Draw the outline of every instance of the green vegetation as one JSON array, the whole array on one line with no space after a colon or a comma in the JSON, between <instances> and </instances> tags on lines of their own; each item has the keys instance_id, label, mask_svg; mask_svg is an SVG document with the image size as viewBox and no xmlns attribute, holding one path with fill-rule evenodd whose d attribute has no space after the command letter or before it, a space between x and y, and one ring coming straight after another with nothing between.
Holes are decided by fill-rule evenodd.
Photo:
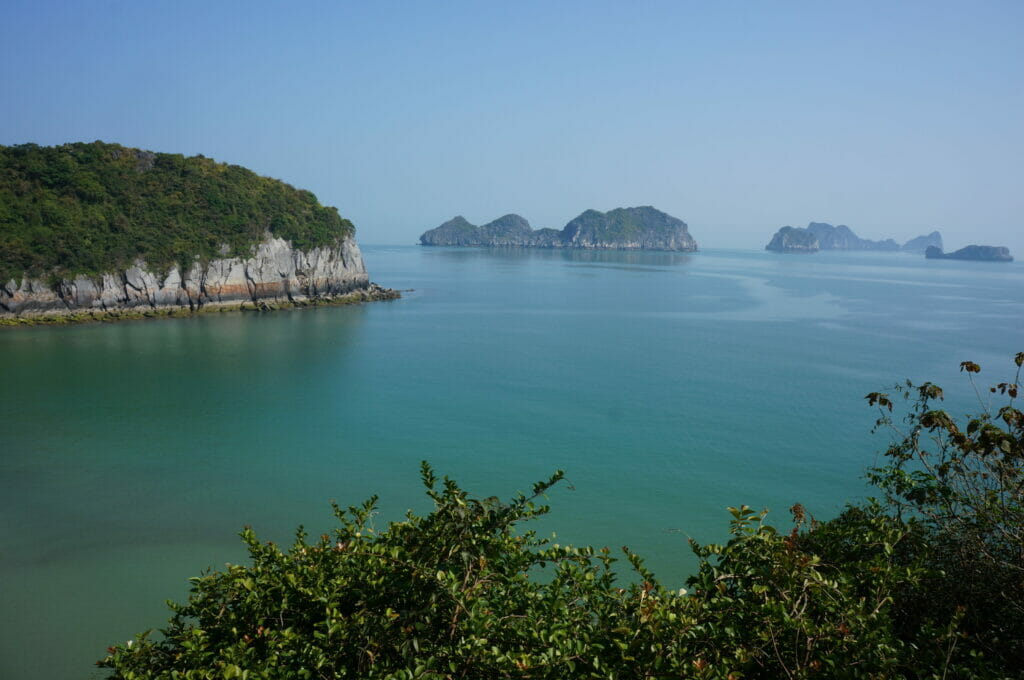
<instances>
[{"instance_id":1,"label":"green vegetation","mask_svg":"<svg viewBox=\"0 0 1024 680\"><path fill-rule=\"evenodd\" d=\"M595 237L599 239L614 242L624 242L638 240L648 227L639 215L632 211L617 208L602 215L594 211L588 211L583 214L587 222L593 221L600 225L595 228ZM596 213L592 217L591 213Z\"/></svg>"},{"instance_id":2,"label":"green vegetation","mask_svg":"<svg viewBox=\"0 0 1024 680\"><path fill-rule=\"evenodd\" d=\"M353 224L339 216L336 209L319 205L314 195L234 165L219 163L204 157L149 152L97 141L44 148L33 144L0 148L0 282L27 274L34 276L96 274L129 266L137 257L156 267L189 266L197 258L210 259L227 254L243 256L269 232L303 249L330 244L354 233Z\"/></svg>"},{"instance_id":3,"label":"green vegetation","mask_svg":"<svg viewBox=\"0 0 1024 680\"><path fill-rule=\"evenodd\" d=\"M685 230L686 226L683 222L651 207L650 206L631 208L619 208L603 213L591 209L584 212L567 225L563 236L572 237L577 232L596 242L613 243L627 243L649 238L669 238L679 229Z\"/></svg>"},{"instance_id":4,"label":"green vegetation","mask_svg":"<svg viewBox=\"0 0 1024 680\"><path fill-rule=\"evenodd\" d=\"M188 603L173 606L173 619L160 637L140 636L129 644L111 648L102 663L117 678L362 678L421 679L478 678L917 678L1022 677L1024 673L1024 536L1024 416L1014 405L1024 355L1016 355L1017 379L994 386L989 394L1005 403L995 410L988 403L962 427L934 405L943 392L932 383L899 388L910 405L904 420L893 420L895 399L881 392L867 397L881 411L878 425L898 432L883 464L868 473L885 497L848 508L834 520L818 523L796 504L792 529L781 533L748 507L733 508L729 542L723 545L692 545L700 563L685 592L661 584L636 555L622 548L633 577L620 584L611 550L558 546L520 527L549 509L536 502L562 479L561 473L507 502L473 498L450 479L439 483L425 462L421 473L434 511L374 530L374 500L346 510L334 506L339 528L311 542L300 529L290 550L260 542L250 528L242 532L252 563L194 578ZM962 367L973 378L979 367L967 361Z\"/></svg>"}]
</instances>

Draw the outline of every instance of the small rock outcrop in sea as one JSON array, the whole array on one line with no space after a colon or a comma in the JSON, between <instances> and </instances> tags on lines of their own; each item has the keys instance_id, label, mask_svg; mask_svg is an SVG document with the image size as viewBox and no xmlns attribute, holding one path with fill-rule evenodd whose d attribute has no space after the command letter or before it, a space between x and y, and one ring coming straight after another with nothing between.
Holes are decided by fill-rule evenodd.
<instances>
[{"instance_id":1,"label":"small rock outcrop in sea","mask_svg":"<svg viewBox=\"0 0 1024 680\"><path fill-rule=\"evenodd\" d=\"M923 253L930 247L935 247L942 251L943 249L943 243L941 235L937 230L930 233L931 234L919 236L908 241L901 247L901 250L907 252Z\"/></svg>"},{"instance_id":2,"label":"small rock outcrop in sea","mask_svg":"<svg viewBox=\"0 0 1024 680\"><path fill-rule=\"evenodd\" d=\"M928 247L925 252L925 257L929 259L945 259L1000 262L1009 262L1013 260L1008 248L1002 247L979 245L969 245L954 252L946 254L940 248L933 246Z\"/></svg>"},{"instance_id":3,"label":"small rock outcrop in sea","mask_svg":"<svg viewBox=\"0 0 1024 680\"><path fill-rule=\"evenodd\" d=\"M421 245L460 246L505 246L551 248L624 249L678 251L697 251L697 243L689 233L685 222L649 206L628 208L619 208L604 213L594 210L588 210L569 222L562 230L546 229L533 230L525 219L515 214L509 214L482 226L473 225L460 216L424 233L420 238Z\"/></svg>"},{"instance_id":4,"label":"small rock outcrop in sea","mask_svg":"<svg viewBox=\"0 0 1024 680\"><path fill-rule=\"evenodd\" d=\"M819 248L819 243L816 237L806 229L783 226L765 247L766 250L778 252L807 253L817 252Z\"/></svg>"},{"instance_id":5,"label":"small rock outcrop in sea","mask_svg":"<svg viewBox=\"0 0 1024 680\"><path fill-rule=\"evenodd\" d=\"M262 307L269 303L306 303L366 292L360 299L385 299L397 296L370 283L359 248L353 237L346 237L337 244L303 251L294 248L285 240L267 235L248 258L226 258L194 263L188 270L175 266L165 271L153 270L140 260L125 270L106 273L99 276L78 276L53 282L39 278L25 278L0 283L0 318L64 315L88 312L142 311L178 308L195 312L203 307L232 306L250 302Z\"/></svg>"},{"instance_id":6,"label":"small rock outcrop in sea","mask_svg":"<svg viewBox=\"0 0 1024 680\"><path fill-rule=\"evenodd\" d=\"M765 249L780 252L813 252L819 250L836 250L901 251L922 252L930 245L936 245L941 248L941 235L936 231L928 235L912 239L902 246L892 239L877 241L859 238L847 225L834 226L826 223L810 222L806 228L784 227L777 232Z\"/></svg>"}]
</instances>

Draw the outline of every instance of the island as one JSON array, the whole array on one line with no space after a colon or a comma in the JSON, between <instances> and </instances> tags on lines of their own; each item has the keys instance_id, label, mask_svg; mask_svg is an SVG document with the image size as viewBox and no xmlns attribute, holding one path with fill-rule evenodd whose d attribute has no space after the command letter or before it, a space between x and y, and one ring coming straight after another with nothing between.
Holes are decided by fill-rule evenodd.
<instances>
[{"instance_id":1,"label":"island","mask_svg":"<svg viewBox=\"0 0 1024 680\"><path fill-rule=\"evenodd\" d=\"M1008 248L1002 247L979 245L969 245L954 252L946 254L938 247L928 247L924 254L927 259L943 259L1000 262L1009 262L1013 261Z\"/></svg>"},{"instance_id":2,"label":"island","mask_svg":"<svg viewBox=\"0 0 1024 680\"><path fill-rule=\"evenodd\" d=\"M922 253L926 252L928 248L933 247L937 248L941 251L943 248L943 243L941 235L938 231L934 231L929 234L924 235L911 239L902 246L901 250L905 252Z\"/></svg>"},{"instance_id":3,"label":"island","mask_svg":"<svg viewBox=\"0 0 1024 680\"><path fill-rule=\"evenodd\" d=\"M794 253L808 253L817 252L820 246L817 238L810 232L805 229L795 228L791 226L783 226L774 236L765 249L771 251Z\"/></svg>"},{"instance_id":4,"label":"island","mask_svg":"<svg viewBox=\"0 0 1024 680\"><path fill-rule=\"evenodd\" d=\"M355 239L355 227L332 207L322 206L313 194L243 168L204 157L152 152L99 141L44 147L33 144L0 147L0 324L100 320L194 313L206 309L265 309L312 304L358 302L399 297L397 292L371 284Z\"/></svg>"},{"instance_id":5,"label":"island","mask_svg":"<svg viewBox=\"0 0 1024 680\"><path fill-rule=\"evenodd\" d=\"M533 230L527 220L518 215L509 214L481 226L475 226L460 215L421 235L419 244L427 246L467 246L484 247L507 246L517 247L652 250L693 252L698 249L697 243L689 233L686 223L650 206L619 208L602 213L596 210L586 210L560 230L548 228Z\"/></svg>"},{"instance_id":6,"label":"island","mask_svg":"<svg viewBox=\"0 0 1024 680\"><path fill-rule=\"evenodd\" d=\"M836 226L811 221L806 228L786 226L779 229L769 243L765 246L765 250L788 253L810 253L822 250L872 251L895 252L922 252L930 246L942 247L942 238L938 231L911 239L901 246L893 238L875 241L858 237L849 226L841 225Z\"/></svg>"}]
</instances>

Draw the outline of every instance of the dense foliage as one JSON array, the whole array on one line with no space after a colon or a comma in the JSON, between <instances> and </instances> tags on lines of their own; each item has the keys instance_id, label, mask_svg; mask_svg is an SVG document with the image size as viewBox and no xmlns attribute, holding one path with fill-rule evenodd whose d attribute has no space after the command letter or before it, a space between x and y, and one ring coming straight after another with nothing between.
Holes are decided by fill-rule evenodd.
<instances>
[{"instance_id":1,"label":"dense foliage","mask_svg":"<svg viewBox=\"0 0 1024 680\"><path fill-rule=\"evenodd\" d=\"M94 274L126 267L138 257L155 266L189 265L197 258L213 258L223 254L246 255L269 231L303 249L329 244L353 233L352 224L338 215L336 209L319 205L314 195L234 165L219 163L204 157L149 152L97 141L44 148L34 144L0 148L0 282L23 275Z\"/></svg>"},{"instance_id":2,"label":"dense foliage","mask_svg":"<svg viewBox=\"0 0 1024 680\"><path fill-rule=\"evenodd\" d=\"M979 411L962 425L935 404L943 399L943 389L931 383L897 386L897 394L913 403L902 424L892 419L893 402L888 394L874 393L867 397L882 410L878 426L891 428L897 437L886 453L887 464L870 470L871 481L885 491L888 509L895 518L911 517L923 527L928 548L927 560L933 572L913 597L907 597L905 615L912 617L948 618L962 610L962 629L972 646L1003 666L1024 671L1024 414L1016 405L1024 353L1015 356L1016 374L1012 382L1003 382L980 391L972 376L981 370L974 362L964 362L960 369L968 374L978 400Z\"/></svg>"},{"instance_id":3,"label":"dense foliage","mask_svg":"<svg viewBox=\"0 0 1024 680\"><path fill-rule=\"evenodd\" d=\"M610 242L629 242L641 240L647 234L652 232L659 236L670 235L675 228L680 227L684 228L687 226L679 220L650 207L638 207L636 208L617 208L604 213L594 210L587 210L567 224L563 232L563 240L570 240L578 233L582 233L597 241Z\"/></svg>"},{"instance_id":4,"label":"dense foliage","mask_svg":"<svg viewBox=\"0 0 1024 680\"><path fill-rule=\"evenodd\" d=\"M561 480L561 472L508 502L473 498L449 478L440 483L425 462L421 474L435 509L424 517L411 514L379 531L373 527L374 500L346 510L334 506L339 528L311 542L300 530L289 550L259 541L249 528L243 532L252 563L196 577L188 603L173 606L171 625L157 637L145 635L112 649L101 663L116 678L709 678L890 678L1022 677L1021 608L1022 416L1014 406L1017 380L993 387L1008 403L994 412L987 407L962 429L931 404L943 394L931 383L903 388L915 401L906 418L907 429L887 452L887 464L870 471L886 498L851 507L834 520L816 523L796 504L791 531L779 532L748 507L733 508L729 541L723 545L692 545L700 564L686 591L665 587L628 548L621 549L631 576L620 583L614 570L619 563L609 549L575 548L551 544L520 525L548 511L536 501ZM881 426L894 426L890 395L874 393L868 399L882 409Z\"/></svg>"}]
</instances>

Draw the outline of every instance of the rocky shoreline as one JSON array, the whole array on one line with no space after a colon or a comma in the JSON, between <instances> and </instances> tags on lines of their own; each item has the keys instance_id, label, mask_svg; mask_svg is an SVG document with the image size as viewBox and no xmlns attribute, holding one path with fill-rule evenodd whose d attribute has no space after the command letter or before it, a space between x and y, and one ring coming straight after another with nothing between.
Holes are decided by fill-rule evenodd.
<instances>
[{"instance_id":1,"label":"rocky shoreline","mask_svg":"<svg viewBox=\"0 0 1024 680\"><path fill-rule=\"evenodd\" d=\"M181 318L214 313L243 312L263 312L324 306L340 306L401 299L401 291L382 287L375 283L371 283L365 288L334 295L328 294L311 298L288 300L262 300L212 302L193 309L176 305L160 305L148 308L127 308L75 310L54 309L27 313L23 315L0 314L0 328L42 325L61 325L87 323L106 323L152 319Z\"/></svg>"},{"instance_id":2,"label":"rocky shoreline","mask_svg":"<svg viewBox=\"0 0 1024 680\"><path fill-rule=\"evenodd\" d=\"M230 310L261 310L327 304L346 304L398 298L400 293L370 283L359 248L352 237L341 239L333 245L303 251L270 234L246 257L226 257L205 262L195 262L188 268L174 266L164 270L152 268L139 260L123 271L63 278L24 277L19 281L0 282L0 324L11 325L184 316L207 311Z\"/></svg>"}]
</instances>

